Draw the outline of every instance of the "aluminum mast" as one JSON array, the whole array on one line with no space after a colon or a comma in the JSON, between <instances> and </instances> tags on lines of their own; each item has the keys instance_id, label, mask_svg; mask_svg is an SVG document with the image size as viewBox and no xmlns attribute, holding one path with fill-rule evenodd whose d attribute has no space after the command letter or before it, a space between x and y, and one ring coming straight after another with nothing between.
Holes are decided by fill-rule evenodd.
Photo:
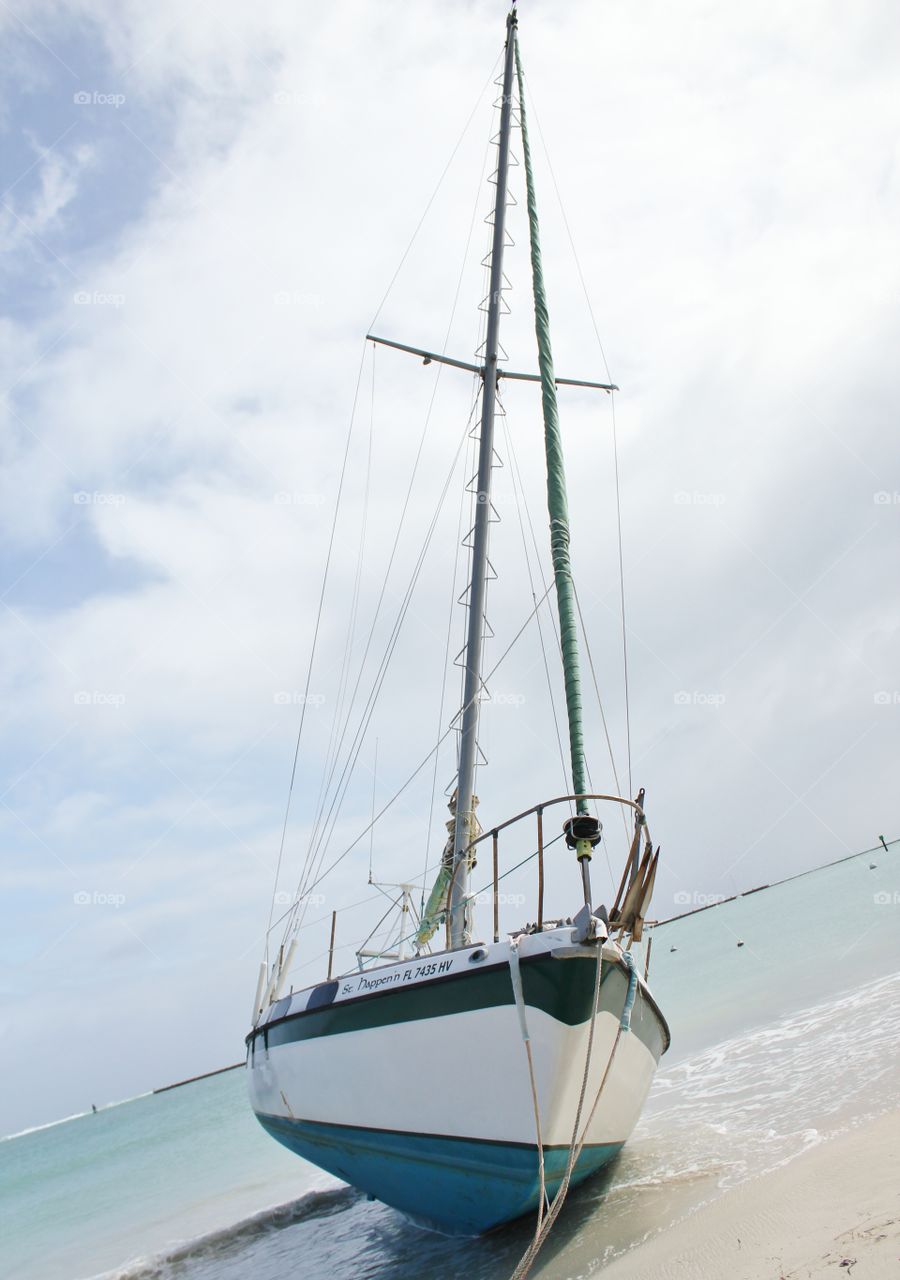
<instances>
[{"instance_id":1,"label":"aluminum mast","mask_svg":"<svg viewBox=\"0 0 900 1280\"><path fill-rule=\"evenodd\" d=\"M477 834L473 804L481 688L481 665L485 626L485 599L495 410L498 376L499 336L513 83L517 26L515 7L507 17L507 36L502 91L495 206L491 257L489 303L486 338L475 524L473 533L471 577L468 604L469 608L465 656L465 675L462 724L460 737L453 869L450 893L450 937L453 948L467 944L466 909L469 886L469 847Z\"/></svg>"}]
</instances>

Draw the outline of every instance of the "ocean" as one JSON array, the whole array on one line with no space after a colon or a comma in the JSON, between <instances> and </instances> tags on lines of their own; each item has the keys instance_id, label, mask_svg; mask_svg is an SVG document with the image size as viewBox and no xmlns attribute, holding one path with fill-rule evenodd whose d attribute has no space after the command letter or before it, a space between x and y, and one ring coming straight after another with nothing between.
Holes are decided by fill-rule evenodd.
<instances>
[{"instance_id":1,"label":"ocean","mask_svg":"<svg viewBox=\"0 0 900 1280\"><path fill-rule=\"evenodd\" d=\"M649 983L670 1021L673 1038L638 1127L618 1160L573 1193L532 1273L552 1280L593 1275L607 1261L726 1189L770 1170L831 1136L900 1106L900 847L896 843L653 928ZM0 1274L7 1280L225 1280L303 1277L407 1279L411 1269L469 1280L505 1280L532 1236L528 1220L473 1241L430 1235L282 1149L259 1129L247 1103L242 1069L0 1140Z\"/></svg>"}]
</instances>

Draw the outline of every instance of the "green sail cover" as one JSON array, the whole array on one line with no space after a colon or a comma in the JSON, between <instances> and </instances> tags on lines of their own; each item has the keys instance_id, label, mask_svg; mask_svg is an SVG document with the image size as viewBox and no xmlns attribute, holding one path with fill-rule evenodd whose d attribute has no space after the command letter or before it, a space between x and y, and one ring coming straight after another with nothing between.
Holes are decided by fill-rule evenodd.
<instances>
[{"instance_id":1,"label":"green sail cover","mask_svg":"<svg viewBox=\"0 0 900 1280\"><path fill-rule=\"evenodd\" d=\"M584 751L580 667L577 630L577 613L569 552L569 522L565 473L549 327L549 318L543 274L538 219L526 118L522 67L517 43L515 51L521 127L526 179L534 301L544 424L552 557L558 608L568 723L573 789L580 796L589 791ZM578 801L578 813L588 813L587 801Z\"/></svg>"},{"instance_id":2,"label":"green sail cover","mask_svg":"<svg viewBox=\"0 0 900 1280\"><path fill-rule=\"evenodd\" d=\"M448 891L451 880L451 870L449 866L443 865L433 886L423 913L421 923L416 936L417 945L422 946L430 942L440 925L444 923L446 916Z\"/></svg>"}]
</instances>

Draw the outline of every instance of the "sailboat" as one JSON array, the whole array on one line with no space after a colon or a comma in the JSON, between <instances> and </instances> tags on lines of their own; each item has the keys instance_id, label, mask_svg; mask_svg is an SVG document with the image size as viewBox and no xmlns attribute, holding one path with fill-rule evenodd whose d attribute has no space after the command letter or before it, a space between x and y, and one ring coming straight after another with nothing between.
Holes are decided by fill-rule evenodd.
<instances>
[{"instance_id":1,"label":"sailboat","mask_svg":"<svg viewBox=\"0 0 900 1280\"><path fill-rule=\"evenodd\" d=\"M592 791L585 762L577 609L569 553L569 518L556 389L570 385L612 392L614 384L557 377L553 366L515 7L507 16L501 89L486 335L480 363L470 363L368 334L368 339L477 375L482 380L475 522L471 540L463 694L447 844L428 904L417 914L410 884L399 886L400 931L394 948L360 947L353 970L332 973L334 926L327 975L301 990L290 985L298 934L286 938L260 970L246 1047L250 1102L261 1126L284 1146L423 1226L448 1233L478 1235L534 1210L547 1227L569 1189L606 1165L627 1141L645 1102L659 1059L669 1046L669 1027L635 958L653 890L659 853L651 841L642 789L635 798ZM524 812L502 817L493 797L488 820L475 792L483 682L482 668L495 419L499 383L511 377L541 384L551 549L569 732L571 793L537 798ZM501 365L500 330L511 133L521 128L540 372L515 374ZM531 842L538 873L537 903L531 922L501 934L498 907L504 844ZM611 808L627 814L627 856L616 896L609 907L594 904L591 858L605 838L600 813ZM552 829L571 853L571 916L544 919L544 854ZM492 866L492 930L477 919L470 878L477 857Z\"/></svg>"}]
</instances>

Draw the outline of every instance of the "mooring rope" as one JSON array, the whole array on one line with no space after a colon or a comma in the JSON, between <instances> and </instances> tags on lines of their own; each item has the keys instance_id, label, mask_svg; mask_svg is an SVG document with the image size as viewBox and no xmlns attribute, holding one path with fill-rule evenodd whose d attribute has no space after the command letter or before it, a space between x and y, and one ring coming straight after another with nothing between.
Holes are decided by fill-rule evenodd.
<instances>
[{"instance_id":1,"label":"mooring rope","mask_svg":"<svg viewBox=\"0 0 900 1280\"><path fill-rule=\"evenodd\" d=\"M594 1030L599 1009L602 962L602 950L598 950L597 967L592 1016L583 1077L570 1150L564 1175L551 1205L545 1216L541 1204L535 1236L513 1273L511 1280L525 1280L565 1201L575 1166L582 1152L601 1097L611 1070L622 1035L630 1030L631 1017L636 996L638 981L637 970L632 955L625 950L620 954L629 971L629 983L617 1032L589 1115L579 1140L580 1117L586 1093L592 1053Z\"/></svg>"},{"instance_id":2,"label":"mooring rope","mask_svg":"<svg viewBox=\"0 0 900 1280\"><path fill-rule=\"evenodd\" d=\"M546 1205L546 1191L545 1164L539 1101L534 1070L533 1057L521 976L519 950L520 936L510 940L510 973L522 1039L525 1046L536 1132L539 1168L540 1192L536 1232L540 1230Z\"/></svg>"}]
</instances>

